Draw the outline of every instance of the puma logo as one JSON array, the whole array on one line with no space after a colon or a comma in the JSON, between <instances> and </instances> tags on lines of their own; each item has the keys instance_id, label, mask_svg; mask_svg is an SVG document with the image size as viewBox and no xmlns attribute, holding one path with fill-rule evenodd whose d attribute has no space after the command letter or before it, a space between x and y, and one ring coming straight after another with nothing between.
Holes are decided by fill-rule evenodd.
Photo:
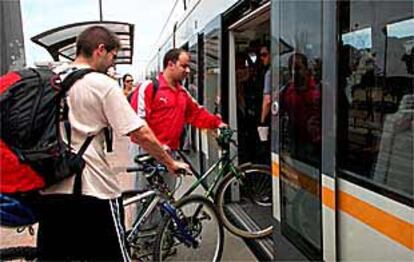
<instances>
[{"instance_id":1,"label":"puma logo","mask_svg":"<svg viewBox=\"0 0 414 262\"><path fill-rule=\"evenodd\" d=\"M167 103L167 101L168 101L166 97L160 97L159 101L160 99L160 102Z\"/></svg>"}]
</instances>

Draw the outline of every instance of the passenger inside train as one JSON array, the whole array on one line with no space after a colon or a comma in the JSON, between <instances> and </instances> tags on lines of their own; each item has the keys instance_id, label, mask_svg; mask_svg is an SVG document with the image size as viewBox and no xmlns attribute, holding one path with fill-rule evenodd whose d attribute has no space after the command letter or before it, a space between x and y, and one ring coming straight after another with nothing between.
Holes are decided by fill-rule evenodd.
<instances>
[{"instance_id":1,"label":"passenger inside train","mask_svg":"<svg viewBox=\"0 0 414 262\"><path fill-rule=\"evenodd\" d=\"M247 26L235 35L236 51L235 55L236 67L236 79L237 113L238 137L239 146L238 150L240 162L252 162L266 164L270 164L270 132L264 135L263 139L259 138L258 127L265 127L270 128L270 115L266 116L264 121L261 120L262 116L262 105L265 83L265 76L267 72L270 79L270 54L269 50L270 26L270 21L267 20L257 25L251 26Z\"/></svg>"}]
</instances>

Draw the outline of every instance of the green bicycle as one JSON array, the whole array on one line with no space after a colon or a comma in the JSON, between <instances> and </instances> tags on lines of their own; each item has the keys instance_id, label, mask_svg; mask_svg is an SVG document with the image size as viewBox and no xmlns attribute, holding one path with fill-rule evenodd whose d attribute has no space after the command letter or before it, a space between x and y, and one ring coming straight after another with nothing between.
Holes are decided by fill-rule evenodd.
<instances>
[{"instance_id":1,"label":"green bicycle","mask_svg":"<svg viewBox=\"0 0 414 262\"><path fill-rule=\"evenodd\" d=\"M183 195L183 197L190 196L201 184L206 191L205 196L213 200L216 206L220 218L227 229L234 234L241 237L251 239L261 238L270 235L273 229L271 222L268 218L271 217L272 207L272 178L269 166L247 163L236 166L234 162L237 155L231 155L229 148L230 144L237 146L237 143L231 138L236 131L229 128L220 128L219 135L215 138L221 149L221 156L207 171L200 175L191 164L187 156L180 152L179 153L182 159L189 164L194 175L197 179ZM207 183L206 178L212 176L211 182Z\"/></svg>"}]
</instances>

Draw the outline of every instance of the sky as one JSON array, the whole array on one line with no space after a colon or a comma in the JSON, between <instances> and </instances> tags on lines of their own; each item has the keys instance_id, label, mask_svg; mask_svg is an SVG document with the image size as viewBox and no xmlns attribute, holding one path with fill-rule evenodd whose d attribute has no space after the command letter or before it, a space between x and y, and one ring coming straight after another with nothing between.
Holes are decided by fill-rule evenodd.
<instances>
[{"instance_id":1,"label":"sky","mask_svg":"<svg viewBox=\"0 0 414 262\"><path fill-rule=\"evenodd\" d=\"M117 70L121 75L125 73L130 73L138 80L143 77L146 64L153 54L154 47L160 32L174 4L175 0L102 0L103 20L127 22L135 25L134 42L134 56L132 65L121 65L117 66ZM33 66L34 62L52 61L52 58L44 48L32 42L30 38L38 34L54 28L73 23L99 20L99 0L20 0L21 4L26 61L28 66Z\"/></svg>"}]
</instances>

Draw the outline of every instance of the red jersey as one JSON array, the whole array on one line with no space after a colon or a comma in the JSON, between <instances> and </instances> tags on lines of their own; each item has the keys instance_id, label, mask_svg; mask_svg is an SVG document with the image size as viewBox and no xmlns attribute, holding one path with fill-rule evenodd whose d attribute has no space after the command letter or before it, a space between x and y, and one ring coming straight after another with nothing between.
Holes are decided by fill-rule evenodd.
<instances>
[{"instance_id":1,"label":"red jersey","mask_svg":"<svg viewBox=\"0 0 414 262\"><path fill-rule=\"evenodd\" d=\"M177 82L175 90L170 87L161 73L158 77L159 86L153 98L153 86L152 81L145 82L139 87L137 101L137 112L140 117L146 120L149 126L153 131L158 140L163 144L168 146L174 150L179 148L180 138L186 123L190 124L198 128L217 128L222 121L219 117L209 113L204 107L200 106L183 86Z\"/></svg>"},{"instance_id":2,"label":"red jersey","mask_svg":"<svg viewBox=\"0 0 414 262\"><path fill-rule=\"evenodd\" d=\"M307 82L307 88L304 90L298 90L290 83L281 95L282 106L284 107L299 135L298 139L301 142L309 142L316 143L320 141L320 126L311 123L311 121L318 123L320 123L320 101L321 97L320 92L313 79L309 79Z\"/></svg>"}]
</instances>

